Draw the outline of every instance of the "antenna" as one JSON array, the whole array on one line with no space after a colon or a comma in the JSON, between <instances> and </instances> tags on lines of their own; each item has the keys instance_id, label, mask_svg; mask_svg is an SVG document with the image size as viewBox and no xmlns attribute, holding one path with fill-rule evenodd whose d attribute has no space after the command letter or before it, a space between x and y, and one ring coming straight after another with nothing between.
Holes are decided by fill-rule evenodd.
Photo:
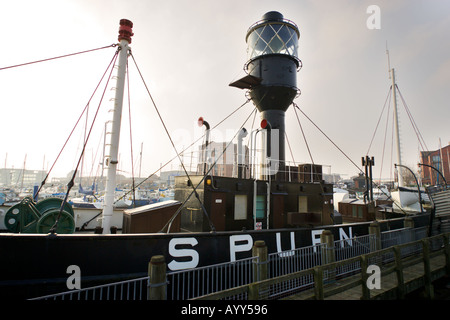
<instances>
[{"instance_id":1,"label":"antenna","mask_svg":"<svg viewBox=\"0 0 450 320\"><path fill-rule=\"evenodd\" d=\"M386 43L386 52L388 60L388 67L389 79L391 79L391 74L390 70L391 72L390 63L390 59L388 47L387 40Z\"/></svg>"}]
</instances>

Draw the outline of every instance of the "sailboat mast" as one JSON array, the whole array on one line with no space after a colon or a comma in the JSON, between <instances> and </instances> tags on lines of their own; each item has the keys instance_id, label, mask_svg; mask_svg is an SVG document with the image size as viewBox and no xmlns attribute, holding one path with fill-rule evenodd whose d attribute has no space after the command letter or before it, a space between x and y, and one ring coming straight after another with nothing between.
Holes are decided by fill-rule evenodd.
<instances>
[{"instance_id":1,"label":"sailboat mast","mask_svg":"<svg viewBox=\"0 0 450 320\"><path fill-rule=\"evenodd\" d=\"M395 72L394 68L390 69L390 70L392 82L392 90L394 114L394 119L395 135L396 139L397 159L397 163L398 165L402 165L401 155L400 140L398 117L397 103L396 94ZM404 185L402 173L402 169L403 168L399 167L397 168L398 172L398 185L399 187L403 187Z\"/></svg>"},{"instance_id":2,"label":"sailboat mast","mask_svg":"<svg viewBox=\"0 0 450 320\"><path fill-rule=\"evenodd\" d=\"M107 165L107 177L104 202L102 224L103 234L110 234L111 220L113 213L113 207L116 184L116 173L118 161L118 148L120 136L120 131L123 101L127 62L129 47L133 35L132 30L133 25L131 21L124 19L120 20L119 37L118 36L120 50L119 52L116 90L115 95L112 125L110 137L110 150Z\"/></svg>"}]
</instances>

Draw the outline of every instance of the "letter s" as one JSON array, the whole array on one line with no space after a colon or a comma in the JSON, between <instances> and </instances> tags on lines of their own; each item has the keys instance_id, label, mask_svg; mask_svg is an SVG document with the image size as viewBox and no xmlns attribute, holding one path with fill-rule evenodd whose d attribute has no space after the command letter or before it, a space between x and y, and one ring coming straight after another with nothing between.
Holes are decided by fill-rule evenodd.
<instances>
[{"instance_id":1,"label":"letter s","mask_svg":"<svg viewBox=\"0 0 450 320\"><path fill-rule=\"evenodd\" d=\"M197 267L199 260L199 256L197 251L192 249L176 249L177 245L185 244L190 245L193 247L197 245L198 241L194 238L175 238L170 240L169 245L169 254L173 257L191 257L191 261L185 261L179 262L181 261L172 260L168 265L169 269L173 271L174 270L179 270L193 268Z\"/></svg>"}]
</instances>

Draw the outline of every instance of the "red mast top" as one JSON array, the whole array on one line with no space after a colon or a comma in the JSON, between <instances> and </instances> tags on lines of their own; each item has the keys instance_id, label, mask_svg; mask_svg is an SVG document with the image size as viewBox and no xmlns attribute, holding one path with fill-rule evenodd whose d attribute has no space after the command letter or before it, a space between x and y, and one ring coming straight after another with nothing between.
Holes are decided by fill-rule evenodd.
<instances>
[{"instance_id":1,"label":"red mast top","mask_svg":"<svg viewBox=\"0 0 450 320\"><path fill-rule=\"evenodd\" d=\"M134 35L132 31L133 23L130 21L126 19L121 19L120 22L119 35L118 39L119 41L123 40L127 40L130 44L131 42L131 37Z\"/></svg>"}]
</instances>

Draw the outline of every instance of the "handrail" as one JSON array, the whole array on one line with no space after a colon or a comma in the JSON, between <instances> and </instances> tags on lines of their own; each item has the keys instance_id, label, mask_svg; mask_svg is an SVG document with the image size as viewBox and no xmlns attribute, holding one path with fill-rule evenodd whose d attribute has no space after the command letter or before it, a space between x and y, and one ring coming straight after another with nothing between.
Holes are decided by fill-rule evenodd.
<instances>
[{"instance_id":1,"label":"handrail","mask_svg":"<svg viewBox=\"0 0 450 320\"><path fill-rule=\"evenodd\" d=\"M422 261L424 262L425 270L424 278L426 292L431 295L430 291L431 281L430 258L434 257L441 254L445 254L446 261L445 266L446 273L450 275L450 233L446 233L398 245L368 253L348 259L329 263L278 277L256 282L236 288L214 293L204 296L196 298L194 300L208 300L221 299L232 296L236 293L246 293L254 299L260 299L259 290L260 287L265 287L309 275L314 275L314 293L308 292L304 293L304 299L323 299L328 296L338 293L358 285L362 285L362 299L370 299L370 290L363 284L367 283L368 276L366 272L361 272L361 276L347 283L339 288L337 287L331 289L325 288L325 282L331 279L324 279L324 271L337 268L352 263L361 262L361 270L367 270L369 259L393 253L395 257L394 262L389 264L387 268L382 271L380 275L384 276L393 272L397 272L398 288L399 296L403 297L405 293L405 287L403 275L403 269ZM421 255L414 257L401 257L401 249L416 245L422 246ZM444 246L432 252L430 246L432 240L444 239Z\"/></svg>"}]
</instances>

